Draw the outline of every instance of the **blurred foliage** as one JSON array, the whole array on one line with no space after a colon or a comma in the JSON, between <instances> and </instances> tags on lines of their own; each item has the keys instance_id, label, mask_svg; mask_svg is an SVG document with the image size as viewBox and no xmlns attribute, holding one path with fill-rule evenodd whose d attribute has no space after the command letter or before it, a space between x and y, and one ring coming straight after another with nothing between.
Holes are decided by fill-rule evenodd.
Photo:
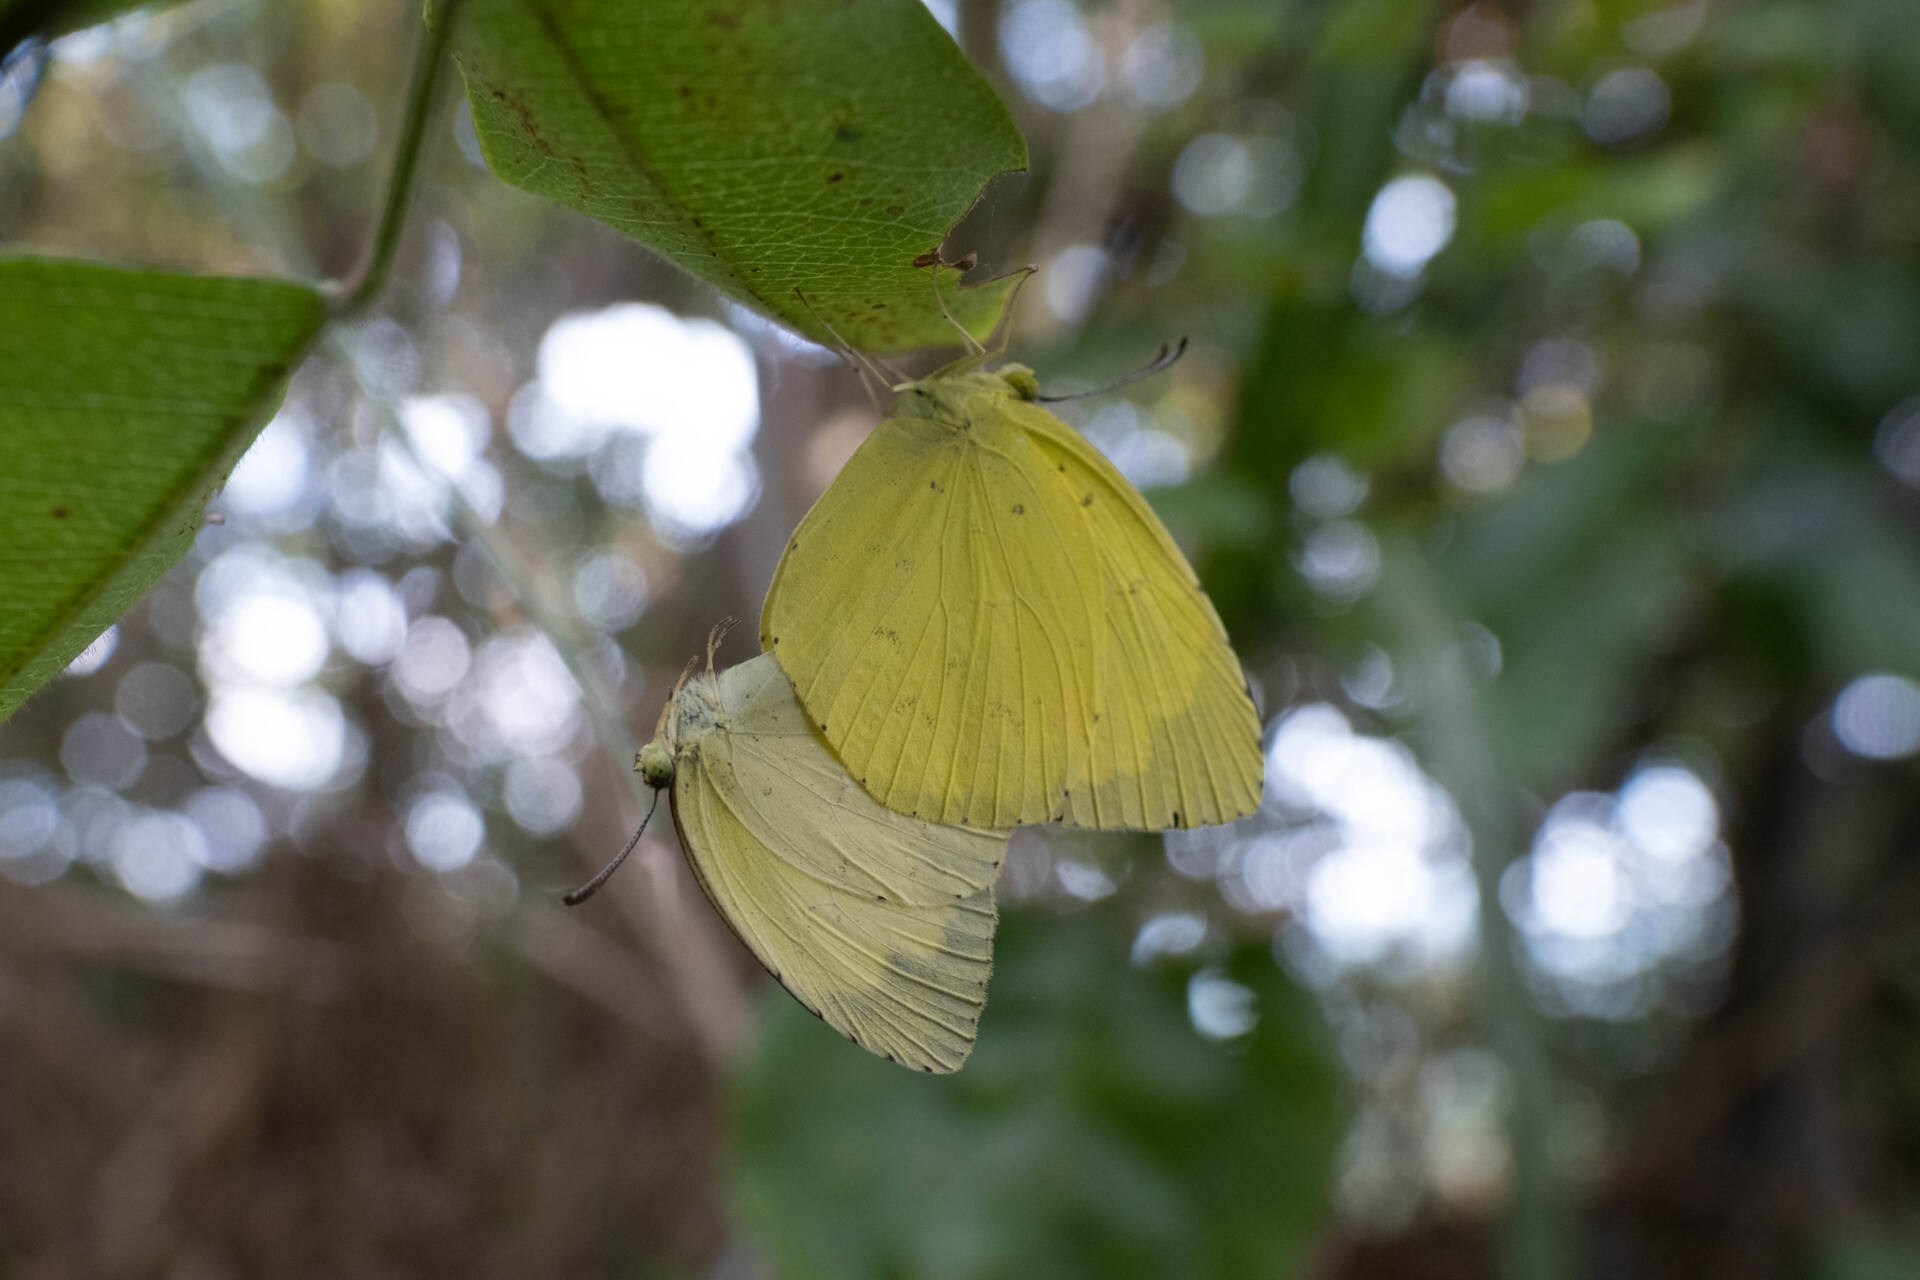
<instances>
[{"instance_id":1,"label":"blurred foliage","mask_svg":"<svg viewBox=\"0 0 1920 1280\"><path fill-rule=\"evenodd\" d=\"M13 52L16 46L33 36L51 37L107 21L119 13L146 6L152 0L0 0L0 59Z\"/></svg>"},{"instance_id":2,"label":"blurred foliage","mask_svg":"<svg viewBox=\"0 0 1920 1280\"><path fill-rule=\"evenodd\" d=\"M1815 1273L1816 1280L1900 1280L1920 1272L1920 1241L1909 1235L1862 1233L1843 1237L1833 1245L1822 1258Z\"/></svg>"},{"instance_id":3,"label":"blurred foliage","mask_svg":"<svg viewBox=\"0 0 1920 1280\"><path fill-rule=\"evenodd\" d=\"M962 1073L935 1081L845 1053L841 1040L792 1002L778 996L737 1085L735 1157L739 1211L767 1246L780 1276L917 1276L935 1280L997 1276L1262 1276L1293 1273L1309 1257L1329 1207L1326 1173L1343 1125L1337 1084L1310 999L1277 971L1263 947L1243 947L1197 980L1192 964L1129 967L1127 934L1114 913L1009 912L996 942L996 969L980 1045ZM1201 1037L1188 1018L1194 983L1235 981L1257 1020L1251 1031L1224 1043Z\"/></svg>"}]
</instances>

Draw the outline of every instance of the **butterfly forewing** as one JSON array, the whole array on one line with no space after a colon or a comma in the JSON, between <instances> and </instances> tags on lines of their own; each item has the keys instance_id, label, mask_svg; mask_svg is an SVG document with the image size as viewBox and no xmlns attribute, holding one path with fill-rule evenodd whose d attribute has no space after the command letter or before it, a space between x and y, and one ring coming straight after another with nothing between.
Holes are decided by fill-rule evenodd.
<instances>
[{"instance_id":1,"label":"butterfly forewing","mask_svg":"<svg viewBox=\"0 0 1920 1280\"><path fill-rule=\"evenodd\" d=\"M762 616L763 643L790 673L807 712L855 777L880 801L899 812L990 827L1059 821L1082 827L1156 829L1229 821L1258 807L1261 769L1257 717L1219 619L1169 535L1139 494L1098 452L1051 414L1010 394L992 374L961 374L950 380L968 390L911 403L914 413L882 422L801 524L778 569Z\"/></svg>"}]
</instances>

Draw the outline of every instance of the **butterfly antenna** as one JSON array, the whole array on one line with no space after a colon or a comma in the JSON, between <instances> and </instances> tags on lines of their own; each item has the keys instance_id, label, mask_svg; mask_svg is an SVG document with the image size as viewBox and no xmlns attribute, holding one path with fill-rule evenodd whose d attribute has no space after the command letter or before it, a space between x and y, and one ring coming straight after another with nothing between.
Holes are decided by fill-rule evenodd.
<instances>
[{"instance_id":1,"label":"butterfly antenna","mask_svg":"<svg viewBox=\"0 0 1920 1280\"><path fill-rule=\"evenodd\" d=\"M661 791L655 790L652 804L641 824L627 844L616 857L586 883L563 896L562 901L566 906L578 906L593 896L610 878L631 854L638 844L659 803Z\"/></svg>"},{"instance_id":2,"label":"butterfly antenna","mask_svg":"<svg viewBox=\"0 0 1920 1280\"><path fill-rule=\"evenodd\" d=\"M960 334L966 347L971 354L978 356L987 354L987 349L972 333L953 316L946 303L940 285L940 272L943 267L952 267L962 272L971 268L977 261L977 255L969 254L956 262L948 263L942 261L935 255L930 267L931 281L936 302L943 316Z\"/></svg>"},{"instance_id":3,"label":"butterfly antenna","mask_svg":"<svg viewBox=\"0 0 1920 1280\"><path fill-rule=\"evenodd\" d=\"M851 364L861 376L862 385L878 414L882 409L873 382L890 389L902 382L901 378L851 346L814 306L801 289L795 287L795 293L810 314L826 331L838 346L840 355Z\"/></svg>"},{"instance_id":4,"label":"butterfly antenna","mask_svg":"<svg viewBox=\"0 0 1920 1280\"><path fill-rule=\"evenodd\" d=\"M1040 395L1035 397L1036 402L1055 403L1106 395L1163 371L1178 361L1187 349L1189 340L1183 336L1174 347L1163 344L1157 356L1148 364L1103 386L1080 392L1060 395Z\"/></svg>"}]
</instances>

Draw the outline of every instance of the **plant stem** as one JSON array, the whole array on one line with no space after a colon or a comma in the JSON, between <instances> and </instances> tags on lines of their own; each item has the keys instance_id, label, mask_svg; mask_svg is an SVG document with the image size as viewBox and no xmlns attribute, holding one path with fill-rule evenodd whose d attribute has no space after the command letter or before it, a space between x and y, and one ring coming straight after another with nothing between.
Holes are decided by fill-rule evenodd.
<instances>
[{"instance_id":1,"label":"plant stem","mask_svg":"<svg viewBox=\"0 0 1920 1280\"><path fill-rule=\"evenodd\" d=\"M334 285L331 313L335 320L349 317L368 307L385 289L411 202L418 164L447 49L463 0L441 0L417 49L410 80L401 132L383 205L367 256L353 279Z\"/></svg>"},{"instance_id":2,"label":"plant stem","mask_svg":"<svg viewBox=\"0 0 1920 1280\"><path fill-rule=\"evenodd\" d=\"M1382 605L1402 639L1410 687L1422 690L1432 749L1428 764L1437 780L1454 796L1471 837L1473 870L1478 894L1479 949L1476 974L1488 1043L1507 1074L1512 1092L1507 1128L1513 1163L1513 1194L1503 1228L1499 1274L1507 1280L1572 1280L1582 1272L1574 1242L1575 1219L1567 1187L1549 1152L1555 1090L1542 1022L1519 968L1516 934L1499 900L1500 879L1511 862L1517 838L1510 791L1494 773L1476 689L1459 640L1460 628L1418 548L1403 542L1389 558L1393 580L1381 584Z\"/></svg>"}]
</instances>

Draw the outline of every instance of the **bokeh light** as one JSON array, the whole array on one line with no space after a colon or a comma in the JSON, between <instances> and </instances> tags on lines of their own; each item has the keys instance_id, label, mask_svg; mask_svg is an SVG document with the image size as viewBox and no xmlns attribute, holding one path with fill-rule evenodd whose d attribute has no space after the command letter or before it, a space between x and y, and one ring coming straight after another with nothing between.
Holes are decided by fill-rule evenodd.
<instances>
[{"instance_id":1,"label":"bokeh light","mask_svg":"<svg viewBox=\"0 0 1920 1280\"><path fill-rule=\"evenodd\" d=\"M1920 685L1905 677L1884 672L1862 676L1848 685L1834 702L1831 723L1836 737L1846 749L1861 757L1878 760L1898 759L1920 751Z\"/></svg>"},{"instance_id":2,"label":"bokeh light","mask_svg":"<svg viewBox=\"0 0 1920 1280\"><path fill-rule=\"evenodd\" d=\"M1016 0L1005 8L1000 19L999 40L1002 58L1022 93L1053 111L1075 112L1088 106L1099 97L1107 82L1104 57L1072 0Z\"/></svg>"},{"instance_id":3,"label":"bokeh light","mask_svg":"<svg viewBox=\"0 0 1920 1280\"><path fill-rule=\"evenodd\" d=\"M1409 277L1419 274L1452 237L1455 223L1455 198L1446 185L1429 175L1415 174L1394 179L1381 189L1369 210L1362 232L1362 250L1368 262L1390 276Z\"/></svg>"}]
</instances>

